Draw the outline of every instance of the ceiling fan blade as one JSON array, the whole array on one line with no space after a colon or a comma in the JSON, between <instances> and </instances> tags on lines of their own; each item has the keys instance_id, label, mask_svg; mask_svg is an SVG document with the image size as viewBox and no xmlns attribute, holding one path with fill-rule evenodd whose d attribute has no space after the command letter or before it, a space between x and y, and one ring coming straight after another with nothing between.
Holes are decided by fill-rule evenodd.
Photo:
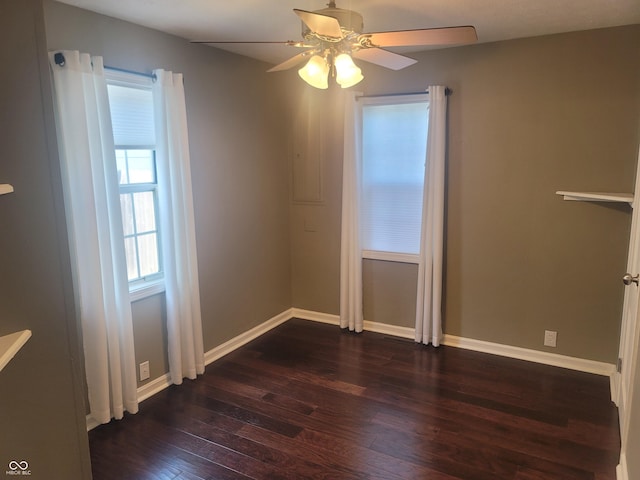
<instances>
[{"instance_id":1,"label":"ceiling fan blade","mask_svg":"<svg viewBox=\"0 0 640 480\"><path fill-rule=\"evenodd\" d=\"M338 38L342 38L343 36L339 21L335 18L330 16L307 11L304 10L294 9L294 11L309 28L313 32L323 36Z\"/></svg>"},{"instance_id":2,"label":"ceiling fan blade","mask_svg":"<svg viewBox=\"0 0 640 480\"><path fill-rule=\"evenodd\" d=\"M301 41L294 41L290 40L284 41L214 41L192 41L189 43L198 44L275 44L291 46L296 47L301 47L306 48L314 45L308 45Z\"/></svg>"},{"instance_id":3,"label":"ceiling fan blade","mask_svg":"<svg viewBox=\"0 0 640 480\"><path fill-rule=\"evenodd\" d=\"M379 48L363 48L352 53L352 56L357 59L372 63L394 70L399 70L418 62L417 60Z\"/></svg>"},{"instance_id":4,"label":"ceiling fan blade","mask_svg":"<svg viewBox=\"0 0 640 480\"><path fill-rule=\"evenodd\" d=\"M314 52L311 50L300 53L277 65L266 71L269 72L274 72L279 71L286 70L295 66L302 62L310 56Z\"/></svg>"},{"instance_id":5,"label":"ceiling fan blade","mask_svg":"<svg viewBox=\"0 0 640 480\"><path fill-rule=\"evenodd\" d=\"M477 41L477 35L474 26L460 26L456 27L450 27L386 32L370 33L360 35L358 39L362 45L370 45L374 47L382 47L436 45L452 45L473 43Z\"/></svg>"}]
</instances>

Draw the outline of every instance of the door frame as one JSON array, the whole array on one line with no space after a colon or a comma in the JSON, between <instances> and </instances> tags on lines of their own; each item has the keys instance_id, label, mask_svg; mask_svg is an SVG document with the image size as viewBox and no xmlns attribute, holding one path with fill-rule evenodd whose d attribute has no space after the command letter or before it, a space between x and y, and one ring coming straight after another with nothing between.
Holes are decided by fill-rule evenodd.
<instances>
[{"instance_id":1,"label":"door frame","mask_svg":"<svg viewBox=\"0 0 640 480\"><path fill-rule=\"evenodd\" d=\"M640 339L640 286L633 284L625 287L619 349L618 370L614 376L615 382L613 399L618 408L621 443L620 463L618 470L626 479L626 450L629 433L631 408L634 400L633 396L634 382L638 365L638 351ZM636 275L640 273L640 191L640 146L639 144L634 193L632 220L627 265L627 272Z\"/></svg>"}]
</instances>

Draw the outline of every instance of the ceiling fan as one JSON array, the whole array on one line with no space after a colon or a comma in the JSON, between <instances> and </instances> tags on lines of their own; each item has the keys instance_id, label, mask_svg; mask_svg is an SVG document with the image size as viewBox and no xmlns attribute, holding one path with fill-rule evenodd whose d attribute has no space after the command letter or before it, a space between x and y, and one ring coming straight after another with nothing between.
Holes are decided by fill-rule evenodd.
<instances>
[{"instance_id":1,"label":"ceiling fan","mask_svg":"<svg viewBox=\"0 0 640 480\"><path fill-rule=\"evenodd\" d=\"M417 62L415 59L386 50L385 47L452 45L468 44L478 40L474 26L462 26L368 33L363 33L363 16L357 12L336 7L335 0L330 0L327 8L311 12L297 9L293 9L303 23L302 33L303 41L267 42L236 42L196 41L191 43L221 44L226 43L262 43L283 44L294 47L305 48L305 50L268 70L268 72L287 70L307 60L307 64L297 72L308 83L314 87L324 89L328 88L328 75L332 71L337 83L343 88L347 88L360 82L363 78L360 68L353 62L354 58L395 70L399 70Z\"/></svg>"}]
</instances>

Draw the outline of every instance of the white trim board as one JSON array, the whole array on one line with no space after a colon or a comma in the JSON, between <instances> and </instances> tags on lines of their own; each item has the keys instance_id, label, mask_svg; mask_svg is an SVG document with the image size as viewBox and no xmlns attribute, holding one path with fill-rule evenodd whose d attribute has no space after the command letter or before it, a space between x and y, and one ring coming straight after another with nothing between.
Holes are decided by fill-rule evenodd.
<instances>
[{"instance_id":1,"label":"white trim board","mask_svg":"<svg viewBox=\"0 0 640 480\"><path fill-rule=\"evenodd\" d=\"M95 428L101 424L95 420L91 415L92 414L87 414L86 417L86 426L87 432Z\"/></svg>"},{"instance_id":2,"label":"white trim board","mask_svg":"<svg viewBox=\"0 0 640 480\"><path fill-rule=\"evenodd\" d=\"M629 480L627 463L626 456L623 452L620 457L620 462L617 466L616 469L616 479L619 480Z\"/></svg>"},{"instance_id":3,"label":"white trim board","mask_svg":"<svg viewBox=\"0 0 640 480\"><path fill-rule=\"evenodd\" d=\"M137 388L137 398L139 403L140 403L158 393L171 385L170 374L167 373L152 380ZM86 424L87 432L100 425L90 414L87 414L86 419Z\"/></svg>"},{"instance_id":4,"label":"white trim board","mask_svg":"<svg viewBox=\"0 0 640 480\"><path fill-rule=\"evenodd\" d=\"M472 339L445 334L443 340L444 345L512 358L594 374L608 376L613 379L616 370L615 365L611 364L535 350ZM415 330L413 328L403 327L368 321L364 320L364 330L384 334L413 339ZM294 308L292 308L293 317L325 323L339 325L339 315L334 315Z\"/></svg>"},{"instance_id":5,"label":"white trim board","mask_svg":"<svg viewBox=\"0 0 640 480\"><path fill-rule=\"evenodd\" d=\"M517 359L559 367L583 372L612 377L616 370L615 365L606 363L535 350L472 339L464 338L451 335L444 335L443 345L450 346Z\"/></svg>"},{"instance_id":6,"label":"white trim board","mask_svg":"<svg viewBox=\"0 0 640 480\"><path fill-rule=\"evenodd\" d=\"M334 314L323 313L314 311L301 309L297 308L291 308L291 318L296 318L334 325L339 326L340 324L339 316Z\"/></svg>"},{"instance_id":7,"label":"white trim board","mask_svg":"<svg viewBox=\"0 0 640 480\"><path fill-rule=\"evenodd\" d=\"M615 378L615 365L609 364L544 352L460 337L445 335L443 341L444 345L461 348L518 359L606 376L610 376L612 383ZM259 325L204 353L206 366L291 319L296 318L339 326L339 315L330 314L295 308L290 308ZM366 331L415 340L415 329L365 320L363 326ZM138 402L142 402L171 385L170 374L167 373L143 385L137 389ZM88 431L100 425L88 414L86 418Z\"/></svg>"},{"instance_id":8,"label":"white trim board","mask_svg":"<svg viewBox=\"0 0 640 480\"><path fill-rule=\"evenodd\" d=\"M251 341L292 318L292 308L275 316L263 323L249 330L206 352L204 356L206 366Z\"/></svg>"},{"instance_id":9,"label":"white trim board","mask_svg":"<svg viewBox=\"0 0 640 480\"><path fill-rule=\"evenodd\" d=\"M261 324L251 329L208 351L204 355L205 365L212 363L227 354L233 351L270 330L283 323L291 318L291 311L288 310L281 313ZM172 385L170 374L167 373L143 385L137 389L138 402L141 402L151 397L157 393Z\"/></svg>"},{"instance_id":10,"label":"white trim board","mask_svg":"<svg viewBox=\"0 0 640 480\"><path fill-rule=\"evenodd\" d=\"M413 328L404 327L368 321L365 320L363 325L364 330L403 338L414 339L415 331ZM293 308L291 318L297 318L339 326L340 322L338 315L311 311L297 308Z\"/></svg>"},{"instance_id":11,"label":"white trim board","mask_svg":"<svg viewBox=\"0 0 640 480\"><path fill-rule=\"evenodd\" d=\"M208 351L204 354L206 366L227 354L233 351L290 319L293 317L291 308L275 316L263 323L247 331ZM142 402L168 387L172 385L169 372L141 386L137 390L138 402ZM100 425L89 413L86 417L87 432Z\"/></svg>"},{"instance_id":12,"label":"white trim board","mask_svg":"<svg viewBox=\"0 0 640 480\"><path fill-rule=\"evenodd\" d=\"M151 397L157 393L172 385L170 374L167 373L150 381L141 386L137 390L137 398L139 403Z\"/></svg>"}]
</instances>

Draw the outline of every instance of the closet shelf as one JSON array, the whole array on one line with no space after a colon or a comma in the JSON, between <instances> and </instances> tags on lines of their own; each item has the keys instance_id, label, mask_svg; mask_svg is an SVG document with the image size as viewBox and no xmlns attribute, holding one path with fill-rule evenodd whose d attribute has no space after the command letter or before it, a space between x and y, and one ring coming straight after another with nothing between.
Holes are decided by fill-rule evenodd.
<instances>
[{"instance_id":1,"label":"closet shelf","mask_svg":"<svg viewBox=\"0 0 640 480\"><path fill-rule=\"evenodd\" d=\"M2 195L14 192L14 189L12 185L8 184L0 184L0 195Z\"/></svg>"},{"instance_id":2,"label":"closet shelf","mask_svg":"<svg viewBox=\"0 0 640 480\"><path fill-rule=\"evenodd\" d=\"M0 337L0 371L2 370L23 346L31 336L31 330L24 330Z\"/></svg>"},{"instance_id":3,"label":"closet shelf","mask_svg":"<svg viewBox=\"0 0 640 480\"><path fill-rule=\"evenodd\" d=\"M630 193L616 193L594 192L559 191L555 194L563 196L563 199L569 201L579 201L602 202L612 202L633 204L634 194Z\"/></svg>"}]
</instances>

